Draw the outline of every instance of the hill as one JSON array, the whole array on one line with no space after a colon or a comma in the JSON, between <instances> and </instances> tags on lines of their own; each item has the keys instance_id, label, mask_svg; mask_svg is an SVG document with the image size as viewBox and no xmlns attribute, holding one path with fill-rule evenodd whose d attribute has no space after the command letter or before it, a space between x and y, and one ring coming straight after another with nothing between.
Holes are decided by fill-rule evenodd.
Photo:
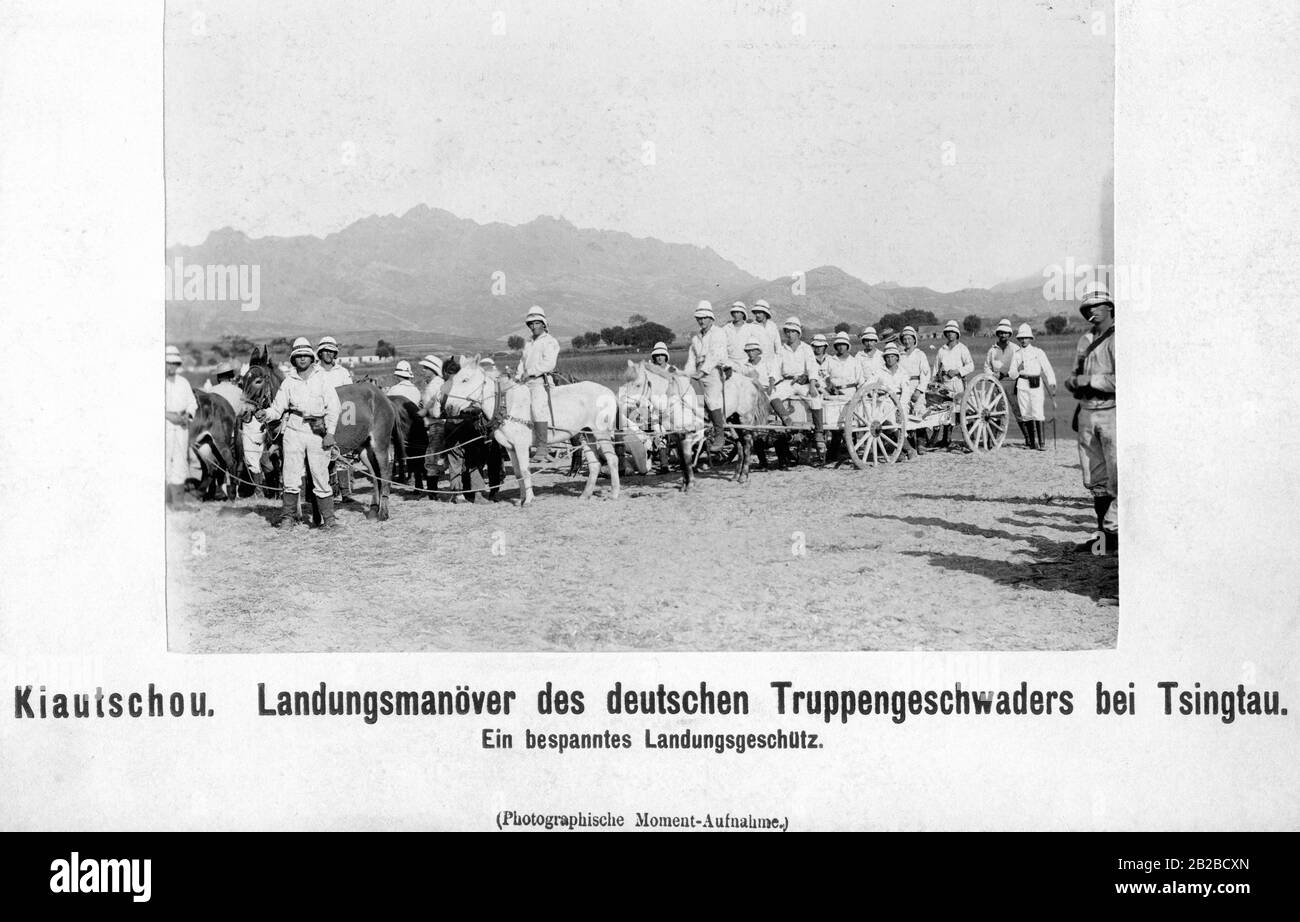
<instances>
[{"instance_id":1,"label":"hill","mask_svg":"<svg viewBox=\"0 0 1300 922\"><path fill-rule=\"evenodd\" d=\"M167 248L167 265L259 266L260 300L258 310L244 310L234 301L167 301L166 328L169 341L212 341L229 334L255 338L276 335L351 336L359 331L385 330L400 340L404 334L458 337L502 343L520 330L522 314L534 303L544 306L552 318L552 331L561 339L625 321L634 312L683 332L693 329L689 315L698 299L709 298L723 316L730 301L768 299L778 322L795 313L809 326L828 327L843 319L855 325L875 322L884 313L914 308L932 311L939 319L1012 315L1036 317L1058 312L1059 306L1042 301L1040 290L1009 285L945 293L888 282L873 286L831 265L806 272L800 293L789 277L764 282L708 248L637 237L615 231L578 228L562 218L539 217L523 225L481 224L420 204L402 215L368 216L331 235L252 238L231 227L212 232L200 245Z\"/></svg>"}]
</instances>

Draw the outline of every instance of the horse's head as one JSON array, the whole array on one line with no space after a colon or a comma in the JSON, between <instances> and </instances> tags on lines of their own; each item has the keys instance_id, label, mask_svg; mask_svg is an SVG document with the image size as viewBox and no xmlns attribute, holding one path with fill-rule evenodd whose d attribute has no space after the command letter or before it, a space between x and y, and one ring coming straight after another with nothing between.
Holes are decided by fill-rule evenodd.
<instances>
[{"instance_id":1,"label":"horse's head","mask_svg":"<svg viewBox=\"0 0 1300 922\"><path fill-rule=\"evenodd\" d=\"M267 350L264 346L260 352L255 348L249 360L249 369L238 382L246 401L255 411L268 407L283 380L283 375L271 360Z\"/></svg>"},{"instance_id":2,"label":"horse's head","mask_svg":"<svg viewBox=\"0 0 1300 922\"><path fill-rule=\"evenodd\" d=\"M644 362L635 362L628 359L626 369L624 375L624 380L630 384L636 385L644 383L647 374Z\"/></svg>"},{"instance_id":3,"label":"horse's head","mask_svg":"<svg viewBox=\"0 0 1300 922\"><path fill-rule=\"evenodd\" d=\"M496 382L489 379L479 364L480 355L459 357L460 368L452 378L445 402L447 412L452 415L458 415L468 410L479 409L489 416L493 412L497 387Z\"/></svg>"}]
</instances>

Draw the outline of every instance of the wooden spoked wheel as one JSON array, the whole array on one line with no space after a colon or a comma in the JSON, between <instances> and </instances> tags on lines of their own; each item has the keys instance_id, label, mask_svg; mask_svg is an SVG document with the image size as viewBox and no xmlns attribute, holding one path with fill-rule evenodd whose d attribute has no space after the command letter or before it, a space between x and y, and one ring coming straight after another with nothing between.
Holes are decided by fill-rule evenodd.
<instances>
[{"instance_id":1,"label":"wooden spoked wheel","mask_svg":"<svg viewBox=\"0 0 1300 922\"><path fill-rule=\"evenodd\" d=\"M895 462L902 453L905 437L903 409L897 397L890 391L878 385L870 385L858 389L843 409L841 424L846 448L856 467L865 468L878 464Z\"/></svg>"},{"instance_id":2,"label":"wooden spoked wheel","mask_svg":"<svg viewBox=\"0 0 1300 922\"><path fill-rule=\"evenodd\" d=\"M967 382L958 411L958 421L966 444L972 451L981 452L999 448L1004 442L1012 417L1009 401L1005 392L994 376L984 373Z\"/></svg>"}]
</instances>

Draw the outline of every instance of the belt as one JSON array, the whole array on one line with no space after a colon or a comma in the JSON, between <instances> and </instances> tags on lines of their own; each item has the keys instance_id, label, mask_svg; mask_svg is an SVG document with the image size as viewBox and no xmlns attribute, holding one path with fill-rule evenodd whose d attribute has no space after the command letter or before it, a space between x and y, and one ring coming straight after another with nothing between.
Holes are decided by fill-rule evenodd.
<instances>
[{"instance_id":1,"label":"belt","mask_svg":"<svg viewBox=\"0 0 1300 922\"><path fill-rule=\"evenodd\" d=\"M548 373L544 373L532 375L527 375L525 379L528 380L541 379L545 378L552 373L546 372Z\"/></svg>"},{"instance_id":2,"label":"belt","mask_svg":"<svg viewBox=\"0 0 1300 922\"><path fill-rule=\"evenodd\" d=\"M911 381L919 381L921 380L921 376L917 375L916 376L912 376L908 379Z\"/></svg>"}]
</instances>

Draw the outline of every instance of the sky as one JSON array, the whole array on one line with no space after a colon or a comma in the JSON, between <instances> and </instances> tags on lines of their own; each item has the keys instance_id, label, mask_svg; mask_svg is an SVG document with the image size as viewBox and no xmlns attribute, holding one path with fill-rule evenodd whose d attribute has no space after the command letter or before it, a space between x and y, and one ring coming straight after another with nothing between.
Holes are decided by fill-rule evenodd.
<instances>
[{"instance_id":1,"label":"sky","mask_svg":"<svg viewBox=\"0 0 1300 922\"><path fill-rule=\"evenodd\" d=\"M421 203L481 222L525 223L540 215L561 216L575 224L709 247L751 273L767 279L830 263L864 279L952 290L1036 274L1049 264L1100 257L1113 168L1114 16L1109 0L829 2L809 0L645 0L641 2L518 0L391 2L172 0L166 7L167 244L198 244L214 229L229 226L253 236L332 233L369 214L399 214Z\"/></svg>"}]
</instances>

